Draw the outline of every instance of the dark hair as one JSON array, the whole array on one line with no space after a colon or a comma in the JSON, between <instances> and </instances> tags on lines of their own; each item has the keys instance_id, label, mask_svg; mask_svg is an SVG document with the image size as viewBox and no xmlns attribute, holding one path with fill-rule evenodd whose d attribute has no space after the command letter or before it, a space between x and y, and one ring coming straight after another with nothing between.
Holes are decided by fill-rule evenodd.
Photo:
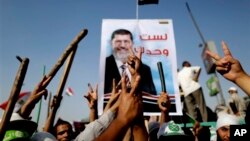
<instances>
[{"instance_id":1,"label":"dark hair","mask_svg":"<svg viewBox=\"0 0 250 141\"><path fill-rule=\"evenodd\" d=\"M115 36L115 35L119 34L120 35L130 35L130 38L133 42L133 37L132 33L128 30L124 29L118 29L114 31L111 36L111 40L113 40Z\"/></svg>"},{"instance_id":2,"label":"dark hair","mask_svg":"<svg viewBox=\"0 0 250 141\"><path fill-rule=\"evenodd\" d=\"M200 131L200 134L198 136L198 140L203 141L210 141L210 137L211 135L210 131L209 126L203 126Z\"/></svg>"},{"instance_id":3,"label":"dark hair","mask_svg":"<svg viewBox=\"0 0 250 141\"><path fill-rule=\"evenodd\" d=\"M72 133L73 133L72 125L67 121L63 120L60 118L59 118L54 126L53 130L53 134L56 138L57 132L57 127L61 125L68 125Z\"/></svg>"},{"instance_id":4,"label":"dark hair","mask_svg":"<svg viewBox=\"0 0 250 141\"><path fill-rule=\"evenodd\" d=\"M183 67L187 65L192 65L187 61L183 61L182 66Z\"/></svg>"},{"instance_id":5,"label":"dark hair","mask_svg":"<svg viewBox=\"0 0 250 141\"><path fill-rule=\"evenodd\" d=\"M217 137L216 135L216 141L222 141L218 133L218 129L216 132Z\"/></svg>"}]
</instances>

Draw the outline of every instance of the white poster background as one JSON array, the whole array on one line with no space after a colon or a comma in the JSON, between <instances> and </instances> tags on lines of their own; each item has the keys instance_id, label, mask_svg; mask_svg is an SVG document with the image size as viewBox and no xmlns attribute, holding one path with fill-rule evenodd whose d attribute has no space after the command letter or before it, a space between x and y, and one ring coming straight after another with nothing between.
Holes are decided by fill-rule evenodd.
<instances>
[{"instance_id":1,"label":"white poster background","mask_svg":"<svg viewBox=\"0 0 250 141\"><path fill-rule=\"evenodd\" d=\"M150 66L153 79L157 91L157 95L159 95L161 91L161 83L158 69L157 62L162 62L163 69L167 91L171 98L171 104L176 106L176 112L170 112L170 115L182 115L182 108L180 100L179 89L177 79L177 70L176 49L174 35L173 27L173 23L171 19L144 19L140 20L128 19L104 19L102 23L101 43L100 66L100 90L98 98L98 111L100 116L103 111L104 93L105 59L108 56L112 54L112 48L110 44L111 40L111 36L112 32L118 29L125 29L129 30L132 34L134 38L134 44L135 52L137 47L143 47L142 62L147 65ZM160 112L150 112L148 113L144 113L144 115L160 115Z\"/></svg>"}]
</instances>

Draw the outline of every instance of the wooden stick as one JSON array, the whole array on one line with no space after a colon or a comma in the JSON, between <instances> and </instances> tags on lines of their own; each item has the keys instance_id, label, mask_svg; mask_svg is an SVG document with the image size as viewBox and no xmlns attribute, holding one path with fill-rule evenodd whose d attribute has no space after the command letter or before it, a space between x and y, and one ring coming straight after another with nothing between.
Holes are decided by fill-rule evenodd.
<instances>
[{"instance_id":1,"label":"wooden stick","mask_svg":"<svg viewBox=\"0 0 250 141\"><path fill-rule=\"evenodd\" d=\"M21 59L21 61L19 56L17 56L17 59L22 62L21 63L19 67L19 69L16 75L16 77L13 85L12 88L8 102L8 104L4 113L0 126L0 140L3 140L6 130L10 122L10 119L14 109L16 103L18 99L18 97L20 93L27 70L29 62L29 59L27 58Z\"/></svg>"},{"instance_id":2,"label":"wooden stick","mask_svg":"<svg viewBox=\"0 0 250 141\"><path fill-rule=\"evenodd\" d=\"M72 49L67 59L67 61L65 65L64 73L61 78L61 80L59 84L59 86L56 93L56 98L62 98L62 94L68 77L69 71L70 73L71 66L73 62L74 57L77 50L77 44L74 44L75 48ZM57 100L57 102L59 103L55 104L59 106L54 106L50 111L48 118L45 124L44 131L50 132L52 130L55 117L58 109L60 105L61 100ZM77 41L77 39L74 40Z\"/></svg>"},{"instance_id":3,"label":"wooden stick","mask_svg":"<svg viewBox=\"0 0 250 141\"><path fill-rule=\"evenodd\" d=\"M78 43L87 35L88 31L89 30L85 29L83 30L75 37L71 43L65 50L62 55L58 60L58 61L51 70L47 76L47 78L51 77L48 82L47 80L46 83L42 86L46 87L50 82L55 75L64 63L65 61L68 57L72 51L72 50L76 50Z\"/></svg>"},{"instance_id":4,"label":"wooden stick","mask_svg":"<svg viewBox=\"0 0 250 141\"><path fill-rule=\"evenodd\" d=\"M69 72L72 64L73 60L76 50L76 49L72 51L68 59L66 64L65 65L64 73L61 78L61 80L59 84L59 86L56 93L56 98L62 98L62 95L64 87L66 83ZM44 131L51 132L53 127L53 125L57 111L60 105L61 100L56 100L57 102L56 106L52 107L52 109L51 109L49 114L49 118L46 122L46 124L44 130Z\"/></svg>"},{"instance_id":5,"label":"wooden stick","mask_svg":"<svg viewBox=\"0 0 250 141\"><path fill-rule=\"evenodd\" d=\"M49 116L50 111L51 103L52 91L51 93L50 91L48 101L47 114L47 119Z\"/></svg>"}]
</instances>

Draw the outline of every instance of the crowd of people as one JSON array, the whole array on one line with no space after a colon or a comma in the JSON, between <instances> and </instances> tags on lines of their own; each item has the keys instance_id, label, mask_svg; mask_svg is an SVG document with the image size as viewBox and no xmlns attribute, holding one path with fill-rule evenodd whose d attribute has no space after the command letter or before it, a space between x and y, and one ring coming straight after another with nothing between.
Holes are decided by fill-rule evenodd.
<instances>
[{"instance_id":1,"label":"crowd of people","mask_svg":"<svg viewBox=\"0 0 250 141\"><path fill-rule=\"evenodd\" d=\"M244 105L244 103L237 93L237 90L234 86L229 89L230 98L227 105L223 105L222 110L218 110L216 114L216 125L212 130L212 127L202 125L202 122L208 122L208 113L201 86L198 82L198 78L200 73L200 67L191 66L191 62L183 61L183 68L178 73L178 80L183 91L184 97L185 112L195 120L192 127L186 127L171 118L169 112L171 105L170 97L167 92L161 92L158 98L157 104L161 114L158 120L147 122L145 116L143 115L144 107L142 96L142 90L155 91L155 88L149 83L153 90L143 86L147 77L141 69L144 66L141 61L142 52L134 53L129 45L133 42L132 34L128 31L124 30L120 30L113 34L111 39L117 39L116 43L116 50L122 59L121 64L126 64L129 75L130 84L128 85L126 75L118 71L119 78L109 78L106 90L112 93L108 102L105 106L103 114L98 116L97 111L98 89L98 84L94 89L89 83L89 89L87 93L84 97L87 99L90 113L90 122L86 125L85 129L76 132L70 122L63 119L58 119L54 125L49 115L42 131L37 131L37 125L30 117L31 112L42 97L48 94L45 86L50 78L45 76L37 85L28 99L18 112L12 113L12 115L4 136L3 141L31 140L32 141L116 141L120 140L127 141L164 141L179 140L202 141L218 141L222 140L226 141L230 141L230 125L236 125L245 124L249 125L250 116L249 105ZM250 81L250 76L246 73L238 60L234 58L225 42L222 42L223 56L207 51L208 55L215 59L215 63L217 72L240 88L250 97L250 87L247 86ZM54 97L51 107L59 107L62 97Z\"/></svg>"}]
</instances>

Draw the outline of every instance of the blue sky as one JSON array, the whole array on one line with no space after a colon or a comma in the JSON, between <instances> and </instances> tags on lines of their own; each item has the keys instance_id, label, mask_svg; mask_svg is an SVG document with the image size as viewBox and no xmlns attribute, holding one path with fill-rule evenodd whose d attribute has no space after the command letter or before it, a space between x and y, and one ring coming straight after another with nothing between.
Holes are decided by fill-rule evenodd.
<instances>
[{"instance_id":1,"label":"blue sky","mask_svg":"<svg viewBox=\"0 0 250 141\"><path fill-rule=\"evenodd\" d=\"M67 46L80 31L85 28L89 30L88 36L80 42L68 79L66 86L71 86L75 92L75 96L69 97L65 95L56 117L61 117L69 121L78 120L88 116L88 110L87 103L83 96L87 91L87 83L97 84L99 80L100 45L101 37L101 23L103 19L136 19L136 0L111 0L107 1L87 0L45 0L41 1L27 0L15 0L7 1L1 0L0 5L0 103L8 99L20 62L15 58L16 55L29 58L30 62L22 91L32 90L42 77L43 71L43 67L45 64L47 73L51 69ZM222 54L220 43L222 39L227 42L234 56L239 59L247 72L250 72L249 60L250 32L250 8L250 1L246 0L237 1L232 0L160 0L158 5L149 5L139 6L139 19L173 19L173 24L176 44L177 62L179 69L183 60L189 60L192 65L198 65L202 67L200 82L203 88L206 101L208 106L213 110L217 102L217 98L209 96L206 86L206 82L210 76L206 72L201 57L202 48L197 47L201 40L194 26L185 6L185 2L187 1L198 24L206 40L213 40L216 44L219 54ZM47 88L55 95L63 69L61 69ZM235 85L218 75L223 90L223 94L226 100L228 97L227 91L229 87ZM40 119L41 124L43 124L47 110L47 101L43 101L42 105L42 115ZM32 114L35 120L37 108ZM240 95L245 96L244 92L240 91ZM0 110L0 116L4 112Z\"/></svg>"}]
</instances>

